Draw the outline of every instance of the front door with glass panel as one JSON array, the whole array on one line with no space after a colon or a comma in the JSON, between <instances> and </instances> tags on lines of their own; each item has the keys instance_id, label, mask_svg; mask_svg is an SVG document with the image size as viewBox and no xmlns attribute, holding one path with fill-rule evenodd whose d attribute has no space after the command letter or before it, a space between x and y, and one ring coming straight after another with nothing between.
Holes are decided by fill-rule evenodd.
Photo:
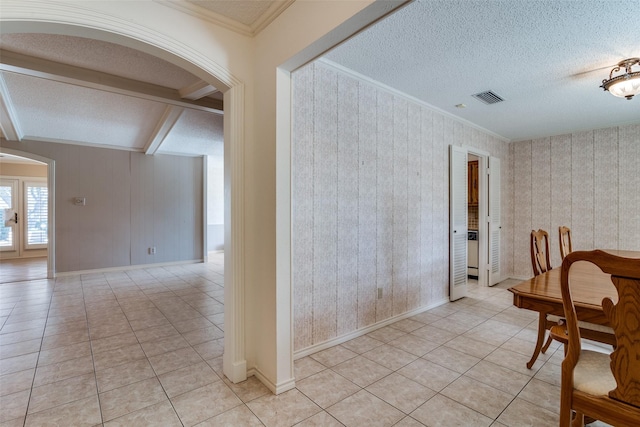
<instances>
[{"instance_id":1,"label":"front door with glass panel","mask_svg":"<svg viewBox=\"0 0 640 427\"><path fill-rule=\"evenodd\" d=\"M19 181L16 179L3 179L0 180L0 251L8 255L11 254L18 256L19 249L18 245L17 224L19 223L18 202L18 191Z\"/></svg>"}]
</instances>

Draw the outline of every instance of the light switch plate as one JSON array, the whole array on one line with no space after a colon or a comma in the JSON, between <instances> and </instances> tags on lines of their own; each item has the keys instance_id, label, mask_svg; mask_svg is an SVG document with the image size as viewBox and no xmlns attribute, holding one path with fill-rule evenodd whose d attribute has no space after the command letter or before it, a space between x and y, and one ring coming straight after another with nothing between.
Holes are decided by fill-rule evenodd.
<instances>
[{"instance_id":1,"label":"light switch plate","mask_svg":"<svg viewBox=\"0 0 640 427\"><path fill-rule=\"evenodd\" d=\"M85 206L86 204L86 198L84 197L76 197L75 200L75 205L81 206Z\"/></svg>"}]
</instances>

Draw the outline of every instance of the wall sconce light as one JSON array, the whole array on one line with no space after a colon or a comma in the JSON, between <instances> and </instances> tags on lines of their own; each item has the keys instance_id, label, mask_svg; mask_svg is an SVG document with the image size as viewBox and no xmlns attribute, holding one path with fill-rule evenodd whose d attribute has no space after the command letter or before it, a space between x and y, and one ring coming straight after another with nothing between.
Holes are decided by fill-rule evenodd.
<instances>
[{"instance_id":1,"label":"wall sconce light","mask_svg":"<svg viewBox=\"0 0 640 427\"><path fill-rule=\"evenodd\" d=\"M631 67L635 65L640 66L640 58L630 58L619 62L617 66L612 69L609 76L609 79L604 79L601 86L605 91L609 91L613 95L617 97L623 97L630 100L636 95L640 93L640 71L632 72ZM618 72L624 69L624 73L614 77L612 74Z\"/></svg>"}]
</instances>

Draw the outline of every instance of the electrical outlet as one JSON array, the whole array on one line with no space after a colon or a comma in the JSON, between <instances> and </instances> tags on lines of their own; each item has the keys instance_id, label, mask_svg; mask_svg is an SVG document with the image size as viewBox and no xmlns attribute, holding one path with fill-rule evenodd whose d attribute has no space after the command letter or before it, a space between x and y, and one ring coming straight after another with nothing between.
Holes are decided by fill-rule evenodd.
<instances>
[{"instance_id":1,"label":"electrical outlet","mask_svg":"<svg viewBox=\"0 0 640 427\"><path fill-rule=\"evenodd\" d=\"M383 297L383 289L381 288L377 288L377 297L378 299L382 299Z\"/></svg>"},{"instance_id":2,"label":"electrical outlet","mask_svg":"<svg viewBox=\"0 0 640 427\"><path fill-rule=\"evenodd\" d=\"M148 248L148 252L151 256L152 255L156 254L156 248L154 245L154 247L150 247Z\"/></svg>"}]
</instances>

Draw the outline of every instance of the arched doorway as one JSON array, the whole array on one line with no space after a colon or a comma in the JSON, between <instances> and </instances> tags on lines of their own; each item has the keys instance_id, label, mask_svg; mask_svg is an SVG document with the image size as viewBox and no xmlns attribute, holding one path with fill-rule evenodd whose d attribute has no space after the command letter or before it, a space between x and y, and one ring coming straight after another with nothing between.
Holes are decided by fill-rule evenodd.
<instances>
[{"instance_id":1,"label":"arched doorway","mask_svg":"<svg viewBox=\"0 0 640 427\"><path fill-rule=\"evenodd\" d=\"M3 6L3 14L0 18L3 33L19 33L40 32L84 37L111 42L139 50L161 58L191 72L224 92L225 117L224 122L225 184L225 340L224 373L233 382L246 380L246 363L244 341L244 285L242 272L244 260L242 228L240 222L244 208L243 196L244 96L244 84L228 70L209 57L197 51L190 46L151 28L101 12L63 4L50 5L46 3L28 4L14 2ZM53 167L49 167L49 171L52 200L55 187L52 179ZM49 259L52 275L55 264L53 254ZM50 206L51 216L55 210Z\"/></svg>"}]
</instances>

